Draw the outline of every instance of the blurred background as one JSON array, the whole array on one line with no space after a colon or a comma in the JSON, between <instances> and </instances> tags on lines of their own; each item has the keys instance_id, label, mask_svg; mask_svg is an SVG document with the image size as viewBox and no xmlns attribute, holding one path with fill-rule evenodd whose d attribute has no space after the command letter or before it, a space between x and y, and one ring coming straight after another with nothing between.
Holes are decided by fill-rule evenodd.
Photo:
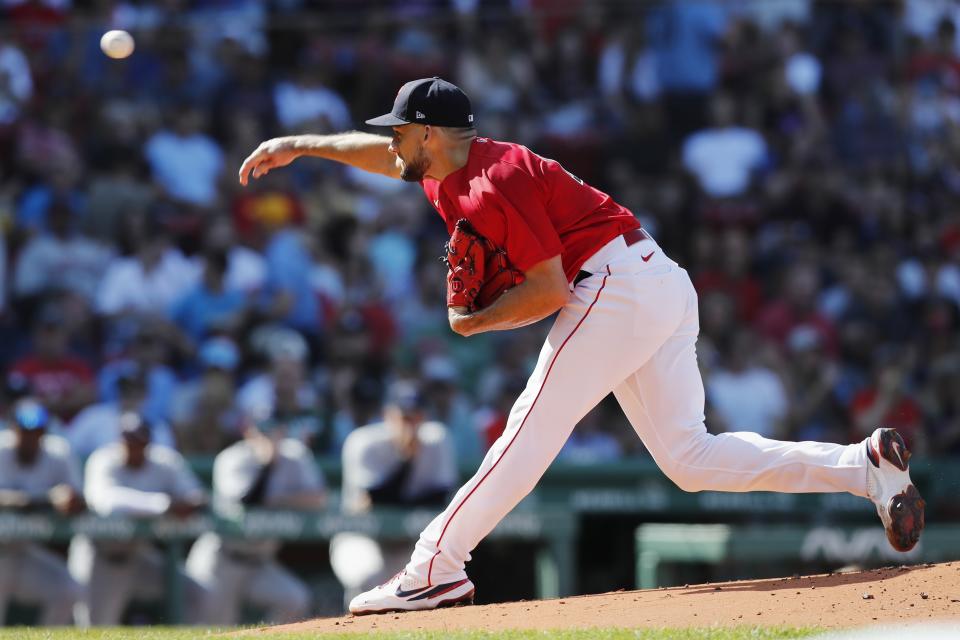
<instances>
[{"instance_id":1,"label":"blurred background","mask_svg":"<svg viewBox=\"0 0 960 640\"><path fill-rule=\"evenodd\" d=\"M569 169L631 209L669 254L689 270L700 294L700 350L710 431L747 430L780 439L858 442L879 425L898 427L915 453L915 478L929 502L930 542L905 558L888 550L870 503L845 496L682 494L659 474L611 396L584 419L511 529L481 545L470 568L481 602L563 594L948 557L957 544L940 549L934 526L960 520L955 500L960 439L960 38L960 7L948 0L744 0L720 1L534 0L159 0L155 1L3 0L0 6L0 338L6 446L20 462L0 474L0 605L8 623L177 622L220 623L340 613L344 596L400 569L416 534L496 439L535 359L549 324L463 339L449 331L444 307L443 224L417 187L306 158L242 189L236 183L240 163L262 140L281 135L349 130L388 108L402 82L436 74L459 84L473 100L480 135L523 143ZM720 523L726 529L669 529L668 539L751 530L772 547L762 565L730 548L721 559L654 548L652 524ZM76 470L73 479L50 480L23 447L32 423L23 402L43 405L44 455ZM135 576L150 557L157 587L119 603L100 603L107 568ZM180 529L137 528L115 554L95 518L171 519ZM112 61L98 47L107 29L126 29L137 39L132 57ZM227 573L283 594L288 610L258 591L222 595ZM176 603L192 588L235 603L230 613ZM281 527L255 541L256 512L291 512L291 530ZM102 449L124 451L100 482L91 481L91 455ZM136 438L165 453L137 466ZM102 497L103 487L140 491L131 501ZM87 530L72 527L63 515L86 519ZM49 491L72 485L77 501ZM143 508L145 493L167 498ZM22 563L28 547L44 561ZM791 541L775 551L777 531ZM86 554L75 536L89 534ZM517 574L503 585L505 565Z\"/></svg>"}]
</instances>

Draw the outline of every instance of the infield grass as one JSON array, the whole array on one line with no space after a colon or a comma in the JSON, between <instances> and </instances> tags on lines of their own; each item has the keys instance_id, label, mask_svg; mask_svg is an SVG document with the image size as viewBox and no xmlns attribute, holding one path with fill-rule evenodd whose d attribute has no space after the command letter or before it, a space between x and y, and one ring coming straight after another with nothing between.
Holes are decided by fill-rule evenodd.
<instances>
[{"instance_id":1,"label":"infield grass","mask_svg":"<svg viewBox=\"0 0 960 640\"><path fill-rule=\"evenodd\" d=\"M342 633L331 634L304 633L245 636L266 640L525 640L782 640L808 637L823 631L815 628L744 627L730 628L648 629L639 630L617 629L562 630L553 631L451 632L444 631L420 632ZM222 629L136 627L131 628L77 629L21 628L0 629L0 640L179 640L212 639L230 631Z\"/></svg>"}]
</instances>

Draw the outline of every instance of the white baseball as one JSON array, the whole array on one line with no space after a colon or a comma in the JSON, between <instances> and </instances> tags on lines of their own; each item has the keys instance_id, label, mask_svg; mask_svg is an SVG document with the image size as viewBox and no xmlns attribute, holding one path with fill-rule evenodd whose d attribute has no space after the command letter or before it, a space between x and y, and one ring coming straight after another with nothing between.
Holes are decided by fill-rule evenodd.
<instances>
[{"instance_id":1,"label":"white baseball","mask_svg":"<svg viewBox=\"0 0 960 640\"><path fill-rule=\"evenodd\" d=\"M122 59L128 57L134 51L135 45L133 37L127 31L121 30L111 30L103 34L100 43L102 51L108 56L115 59Z\"/></svg>"}]
</instances>

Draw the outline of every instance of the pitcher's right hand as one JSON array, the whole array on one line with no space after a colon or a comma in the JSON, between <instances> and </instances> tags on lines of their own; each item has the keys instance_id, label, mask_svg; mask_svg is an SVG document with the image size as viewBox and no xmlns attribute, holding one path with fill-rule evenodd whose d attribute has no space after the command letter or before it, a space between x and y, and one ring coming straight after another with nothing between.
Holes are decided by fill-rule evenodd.
<instances>
[{"instance_id":1,"label":"pitcher's right hand","mask_svg":"<svg viewBox=\"0 0 960 640\"><path fill-rule=\"evenodd\" d=\"M288 165L300 155L298 150L294 148L294 144L291 139L282 137L268 140L260 144L257 149L245 159L239 171L239 181L241 185L246 186L250 175L254 178L258 178L264 176L272 169Z\"/></svg>"}]
</instances>

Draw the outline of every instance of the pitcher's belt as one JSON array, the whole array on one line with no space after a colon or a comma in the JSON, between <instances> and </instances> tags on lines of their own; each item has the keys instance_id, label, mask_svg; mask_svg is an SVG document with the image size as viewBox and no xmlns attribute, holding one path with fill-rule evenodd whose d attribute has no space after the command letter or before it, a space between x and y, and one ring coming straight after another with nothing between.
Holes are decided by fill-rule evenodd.
<instances>
[{"instance_id":1,"label":"pitcher's belt","mask_svg":"<svg viewBox=\"0 0 960 640\"><path fill-rule=\"evenodd\" d=\"M622 234L625 243L628 247L643 240L652 240L652 237L642 228L638 228L627 231ZM573 281L573 285L575 286L585 279L593 275L593 273L584 270L580 270Z\"/></svg>"}]
</instances>

